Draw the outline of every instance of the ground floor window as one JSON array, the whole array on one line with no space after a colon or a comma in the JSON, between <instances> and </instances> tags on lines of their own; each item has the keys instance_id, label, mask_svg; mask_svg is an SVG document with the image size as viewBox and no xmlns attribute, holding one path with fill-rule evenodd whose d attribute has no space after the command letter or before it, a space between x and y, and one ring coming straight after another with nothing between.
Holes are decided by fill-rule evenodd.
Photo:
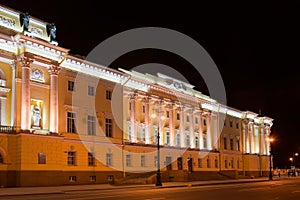
<instances>
[{"instance_id":1,"label":"ground floor window","mask_svg":"<svg viewBox=\"0 0 300 200\"><path fill-rule=\"evenodd\" d=\"M96 176L90 176L90 182L95 182L96 180Z\"/></svg>"},{"instance_id":2,"label":"ground floor window","mask_svg":"<svg viewBox=\"0 0 300 200\"><path fill-rule=\"evenodd\" d=\"M3 157L0 153L0 164L3 164L4 163L3 158Z\"/></svg>"},{"instance_id":3,"label":"ground floor window","mask_svg":"<svg viewBox=\"0 0 300 200\"><path fill-rule=\"evenodd\" d=\"M77 177L75 176L69 176L69 182L76 182L77 181Z\"/></svg>"}]
</instances>

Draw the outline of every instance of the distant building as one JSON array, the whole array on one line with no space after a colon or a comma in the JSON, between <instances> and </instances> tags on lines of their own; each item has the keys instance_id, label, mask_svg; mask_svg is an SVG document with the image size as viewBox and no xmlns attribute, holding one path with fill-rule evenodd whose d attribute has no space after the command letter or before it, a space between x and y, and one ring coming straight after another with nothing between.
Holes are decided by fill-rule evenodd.
<instances>
[{"instance_id":1,"label":"distant building","mask_svg":"<svg viewBox=\"0 0 300 200\"><path fill-rule=\"evenodd\" d=\"M21 24L20 16L28 16L0 5L0 182L0 186L32 186L101 183L117 180L127 177L144 176L154 174L159 163L162 170L162 181L183 180L197 180L212 179L221 176L266 176L269 171L270 145L266 138L270 135L273 119L248 111L242 111L222 105L215 100L193 89L192 85L162 74L155 76L120 69L116 70L88 62L77 56L68 55L69 50L58 46L53 29L49 35L49 24L32 17L28 18L26 30ZM158 162L157 151L158 133L161 146L160 163ZM163 121L158 119L164 115Z\"/></svg>"}]
</instances>

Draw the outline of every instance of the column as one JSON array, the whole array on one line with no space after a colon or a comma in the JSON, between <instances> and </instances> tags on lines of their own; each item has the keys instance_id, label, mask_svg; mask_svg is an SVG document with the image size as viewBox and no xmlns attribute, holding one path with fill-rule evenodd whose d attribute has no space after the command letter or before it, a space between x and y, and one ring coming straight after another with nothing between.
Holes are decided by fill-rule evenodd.
<instances>
[{"instance_id":1,"label":"column","mask_svg":"<svg viewBox=\"0 0 300 200\"><path fill-rule=\"evenodd\" d=\"M185 133L184 126L184 108L182 105L180 108L180 147L185 147L185 135L184 131Z\"/></svg>"},{"instance_id":2,"label":"column","mask_svg":"<svg viewBox=\"0 0 300 200\"><path fill-rule=\"evenodd\" d=\"M169 108L169 123L170 139L170 146L175 146L176 142L175 144L175 132L174 117L173 106L175 105L171 104L170 104L168 108Z\"/></svg>"},{"instance_id":3,"label":"column","mask_svg":"<svg viewBox=\"0 0 300 200\"><path fill-rule=\"evenodd\" d=\"M250 145L250 153L253 154L254 152L254 131L253 122L250 121L248 124L249 141Z\"/></svg>"},{"instance_id":4,"label":"column","mask_svg":"<svg viewBox=\"0 0 300 200\"><path fill-rule=\"evenodd\" d=\"M199 126L199 148L201 151L204 147L203 142L203 130L202 123L203 125L202 118L202 113L203 113L201 109L199 113L199 118L198 122Z\"/></svg>"},{"instance_id":5,"label":"column","mask_svg":"<svg viewBox=\"0 0 300 200\"><path fill-rule=\"evenodd\" d=\"M190 139L191 145L190 143L191 148L195 148L195 141L194 126L194 113L193 115L194 110L192 109L189 116L190 120L189 124L190 123L189 129L190 133Z\"/></svg>"},{"instance_id":6,"label":"column","mask_svg":"<svg viewBox=\"0 0 300 200\"><path fill-rule=\"evenodd\" d=\"M6 97L0 97L1 103L0 101L1 105L0 103L1 113L1 125L7 126L6 125Z\"/></svg>"},{"instance_id":7,"label":"column","mask_svg":"<svg viewBox=\"0 0 300 200\"><path fill-rule=\"evenodd\" d=\"M212 148L216 149L220 149L218 147L218 113L214 112L211 115L211 130L212 138L211 136L212 140Z\"/></svg>"},{"instance_id":8,"label":"column","mask_svg":"<svg viewBox=\"0 0 300 200\"><path fill-rule=\"evenodd\" d=\"M250 147L249 143L249 139L248 126L248 121L249 123L248 119L244 119L243 122L243 143L244 143L243 147L244 149L244 153L250 153L249 148Z\"/></svg>"},{"instance_id":9,"label":"column","mask_svg":"<svg viewBox=\"0 0 300 200\"><path fill-rule=\"evenodd\" d=\"M260 152L263 156L265 153L265 135L264 126L262 123L259 128L260 128L260 136L261 140L260 147Z\"/></svg>"},{"instance_id":10,"label":"column","mask_svg":"<svg viewBox=\"0 0 300 200\"><path fill-rule=\"evenodd\" d=\"M212 150L213 146L212 145L212 139L211 124L211 115L210 113L206 115L206 119L207 131L207 148L208 150Z\"/></svg>"},{"instance_id":11,"label":"column","mask_svg":"<svg viewBox=\"0 0 300 200\"><path fill-rule=\"evenodd\" d=\"M131 125L130 123L131 129L131 142L136 142L136 99L134 94L133 98L132 96L130 100L131 102L131 115L130 120L131 118Z\"/></svg>"},{"instance_id":12,"label":"column","mask_svg":"<svg viewBox=\"0 0 300 200\"><path fill-rule=\"evenodd\" d=\"M14 124L15 120L15 82L16 66L15 61L12 61L10 64L10 65L12 69L12 81L11 98L11 116L10 125L12 126L16 125Z\"/></svg>"},{"instance_id":13,"label":"column","mask_svg":"<svg viewBox=\"0 0 300 200\"><path fill-rule=\"evenodd\" d=\"M267 155L270 155L271 147L271 142L267 140L266 141L266 147ZM265 131L266 129L266 137L270 137L270 127L268 126L267 125Z\"/></svg>"},{"instance_id":14,"label":"column","mask_svg":"<svg viewBox=\"0 0 300 200\"><path fill-rule=\"evenodd\" d=\"M61 69L61 66L51 65L49 69L50 77L50 118L49 131L54 133L58 133L58 75Z\"/></svg>"},{"instance_id":15,"label":"column","mask_svg":"<svg viewBox=\"0 0 300 200\"><path fill-rule=\"evenodd\" d=\"M151 142L150 137L151 139L150 134L149 126L150 124L150 113L149 98L147 98L149 97L145 98L144 102L145 108L145 142L146 144L150 144Z\"/></svg>"},{"instance_id":16,"label":"column","mask_svg":"<svg viewBox=\"0 0 300 200\"><path fill-rule=\"evenodd\" d=\"M34 60L25 56L24 56L20 58L20 62L22 65L22 89L21 98L22 96L21 103L22 103L21 108L21 129L27 131L30 129L30 115L31 117L30 107L30 66Z\"/></svg>"}]
</instances>

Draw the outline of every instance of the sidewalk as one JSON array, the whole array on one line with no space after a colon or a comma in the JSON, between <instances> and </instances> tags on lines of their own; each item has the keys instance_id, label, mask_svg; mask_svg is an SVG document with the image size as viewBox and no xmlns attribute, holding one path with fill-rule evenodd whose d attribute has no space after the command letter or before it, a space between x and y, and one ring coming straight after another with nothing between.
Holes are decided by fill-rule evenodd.
<instances>
[{"instance_id":1,"label":"sidewalk","mask_svg":"<svg viewBox=\"0 0 300 200\"><path fill-rule=\"evenodd\" d=\"M147 189L161 188L182 187L188 187L197 186L210 185L225 184L244 183L255 182L270 181L265 177L261 178L247 179L225 180L199 181L185 182L164 182L162 187L158 187L153 184L141 185L125 185L117 186L106 184L81 185L63 186L38 187L26 187L4 188L0 188L0 197L7 196L29 195L36 194L62 194L66 192L78 191L99 190L111 190L128 188ZM274 177L274 180L283 179Z\"/></svg>"}]
</instances>

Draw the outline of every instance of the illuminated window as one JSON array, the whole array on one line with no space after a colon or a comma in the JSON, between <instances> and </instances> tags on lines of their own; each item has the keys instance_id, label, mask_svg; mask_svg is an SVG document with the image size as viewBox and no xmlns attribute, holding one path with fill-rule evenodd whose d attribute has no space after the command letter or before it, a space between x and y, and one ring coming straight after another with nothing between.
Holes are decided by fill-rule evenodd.
<instances>
[{"instance_id":1,"label":"illuminated window","mask_svg":"<svg viewBox=\"0 0 300 200\"><path fill-rule=\"evenodd\" d=\"M106 153L106 166L112 166L112 154L110 153Z\"/></svg>"},{"instance_id":2,"label":"illuminated window","mask_svg":"<svg viewBox=\"0 0 300 200\"><path fill-rule=\"evenodd\" d=\"M106 118L105 121L105 129L106 137L112 137L112 131L113 133L112 126L112 119Z\"/></svg>"},{"instance_id":3,"label":"illuminated window","mask_svg":"<svg viewBox=\"0 0 300 200\"><path fill-rule=\"evenodd\" d=\"M205 135L207 134L203 135L203 148L206 149L207 149L207 135Z\"/></svg>"},{"instance_id":4,"label":"illuminated window","mask_svg":"<svg viewBox=\"0 0 300 200\"><path fill-rule=\"evenodd\" d=\"M75 91L75 85L74 81L72 81L68 80L68 91Z\"/></svg>"},{"instance_id":5,"label":"illuminated window","mask_svg":"<svg viewBox=\"0 0 300 200\"><path fill-rule=\"evenodd\" d=\"M106 90L106 98L107 100L111 100L111 98L112 92L110 90Z\"/></svg>"},{"instance_id":6,"label":"illuminated window","mask_svg":"<svg viewBox=\"0 0 300 200\"><path fill-rule=\"evenodd\" d=\"M166 144L169 145L170 143L170 133L168 132L166 132Z\"/></svg>"},{"instance_id":7,"label":"illuminated window","mask_svg":"<svg viewBox=\"0 0 300 200\"><path fill-rule=\"evenodd\" d=\"M72 151L69 151L68 154L67 164L70 166L75 166L76 164L76 152Z\"/></svg>"},{"instance_id":8,"label":"illuminated window","mask_svg":"<svg viewBox=\"0 0 300 200\"><path fill-rule=\"evenodd\" d=\"M186 135L186 146L189 147L190 145L190 135Z\"/></svg>"},{"instance_id":9,"label":"illuminated window","mask_svg":"<svg viewBox=\"0 0 300 200\"><path fill-rule=\"evenodd\" d=\"M144 143L145 142L145 138L146 140L145 135L145 127L142 127L141 130L141 139Z\"/></svg>"},{"instance_id":10,"label":"illuminated window","mask_svg":"<svg viewBox=\"0 0 300 200\"><path fill-rule=\"evenodd\" d=\"M87 129L88 135L96 135L95 126L95 116L92 116L88 115L87 120Z\"/></svg>"},{"instance_id":11,"label":"illuminated window","mask_svg":"<svg viewBox=\"0 0 300 200\"><path fill-rule=\"evenodd\" d=\"M75 122L76 117L75 113L71 112L67 112L67 132L72 133L76 133Z\"/></svg>"},{"instance_id":12,"label":"illuminated window","mask_svg":"<svg viewBox=\"0 0 300 200\"><path fill-rule=\"evenodd\" d=\"M154 131L154 142L157 143L158 141L158 130L156 128Z\"/></svg>"},{"instance_id":13,"label":"illuminated window","mask_svg":"<svg viewBox=\"0 0 300 200\"><path fill-rule=\"evenodd\" d=\"M46 164L46 154L44 153L38 153L38 164Z\"/></svg>"},{"instance_id":14,"label":"illuminated window","mask_svg":"<svg viewBox=\"0 0 300 200\"><path fill-rule=\"evenodd\" d=\"M180 146L180 134L178 132L176 135L176 146Z\"/></svg>"},{"instance_id":15,"label":"illuminated window","mask_svg":"<svg viewBox=\"0 0 300 200\"><path fill-rule=\"evenodd\" d=\"M95 158L93 154L94 153L88 152L88 166L95 166Z\"/></svg>"},{"instance_id":16,"label":"illuminated window","mask_svg":"<svg viewBox=\"0 0 300 200\"><path fill-rule=\"evenodd\" d=\"M94 92L94 87L92 86L88 86L88 95L90 96L94 96L95 95Z\"/></svg>"},{"instance_id":17,"label":"illuminated window","mask_svg":"<svg viewBox=\"0 0 300 200\"><path fill-rule=\"evenodd\" d=\"M199 148L199 140L198 136L195 136L195 147L198 148Z\"/></svg>"}]
</instances>

